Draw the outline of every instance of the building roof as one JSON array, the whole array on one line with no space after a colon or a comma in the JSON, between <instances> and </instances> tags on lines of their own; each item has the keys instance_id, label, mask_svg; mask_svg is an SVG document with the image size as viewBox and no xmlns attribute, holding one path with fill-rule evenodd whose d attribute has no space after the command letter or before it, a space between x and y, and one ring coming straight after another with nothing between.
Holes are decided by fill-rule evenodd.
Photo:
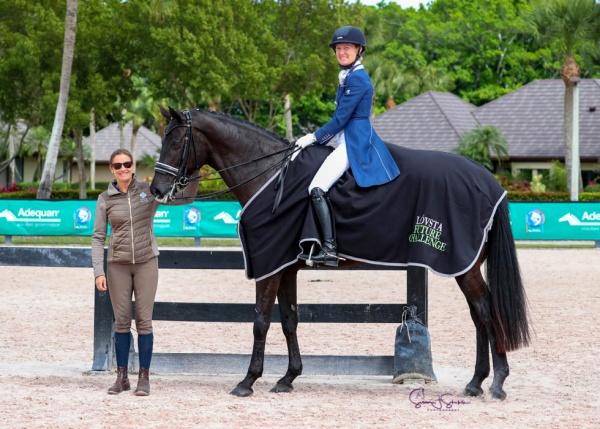
<instances>
[{"instance_id":1,"label":"building roof","mask_svg":"<svg viewBox=\"0 0 600 429\"><path fill-rule=\"evenodd\" d=\"M489 125L499 128L509 144L509 155L512 160L541 160L564 159L564 99L565 85L561 79L548 80L537 80L478 108L452 94L429 91L395 107L373 119L374 128L384 141L412 148L439 150L449 152L458 146L463 133L476 127ZM582 79L579 85L580 159L594 161L600 157L600 79Z\"/></svg>"},{"instance_id":2,"label":"building roof","mask_svg":"<svg viewBox=\"0 0 600 429\"><path fill-rule=\"evenodd\" d=\"M436 150L449 152L458 146L463 133L477 127L477 122L471 113L475 110L475 106L450 93L428 91L379 115L373 119L373 125L378 134L384 141L410 148Z\"/></svg>"},{"instance_id":3,"label":"building roof","mask_svg":"<svg viewBox=\"0 0 600 429\"><path fill-rule=\"evenodd\" d=\"M96 163L109 163L111 153L120 147L120 131L117 123L113 123L108 126L96 132L95 139L95 157ZM142 125L137 133L135 158L138 160L146 154L154 156L159 153L161 146L161 137ZM124 148L131 151L132 123L130 122L124 126ZM89 137L84 137L84 144L90 144Z\"/></svg>"},{"instance_id":4,"label":"building roof","mask_svg":"<svg viewBox=\"0 0 600 429\"><path fill-rule=\"evenodd\" d=\"M500 128L509 144L509 156L513 159L560 159L565 157L564 138L564 103L565 85L561 79L536 80L498 99L479 107L473 114L481 125L488 125ZM579 84L579 146L580 158L594 159L600 157L600 79L582 79Z\"/></svg>"}]
</instances>

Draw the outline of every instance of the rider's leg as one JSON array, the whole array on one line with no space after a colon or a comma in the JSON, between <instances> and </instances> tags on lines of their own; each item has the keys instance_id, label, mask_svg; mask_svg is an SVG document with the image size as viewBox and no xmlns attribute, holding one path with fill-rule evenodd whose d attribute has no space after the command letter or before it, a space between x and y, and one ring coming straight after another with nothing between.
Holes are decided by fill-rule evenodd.
<instances>
[{"instance_id":1,"label":"rider's leg","mask_svg":"<svg viewBox=\"0 0 600 429\"><path fill-rule=\"evenodd\" d=\"M334 220L333 216L332 207L328 197L327 192L337 181L349 167L349 163L346 150L345 142L341 142L338 146L325 160L317 172L309 186L309 194L311 195L312 205L315 209L324 237L324 242L322 248L319 253L314 256L309 253L302 253L299 258L305 260L309 260L319 263L333 266L337 265L337 251Z\"/></svg>"},{"instance_id":2,"label":"rider's leg","mask_svg":"<svg viewBox=\"0 0 600 429\"><path fill-rule=\"evenodd\" d=\"M327 194L322 189L317 187L311 190L311 200L322 230L323 236L323 243L318 253L310 258L314 264L320 264L330 266L338 266L338 255L334 221L331 203Z\"/></svg>"}]
</instances>

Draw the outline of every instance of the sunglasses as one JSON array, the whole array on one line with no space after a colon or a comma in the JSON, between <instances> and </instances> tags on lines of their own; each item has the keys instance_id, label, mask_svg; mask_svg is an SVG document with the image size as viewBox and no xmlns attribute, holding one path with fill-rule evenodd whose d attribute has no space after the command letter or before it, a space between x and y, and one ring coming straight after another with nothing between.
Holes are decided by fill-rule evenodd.
<instances>
[{"instance_id":1,"label":"sunglasses","mask_svg":"<svg viewBox=\"0 0 600 429\"><path fill-rule=\"evenodd\" d=\"M121 163L117 162L118 163L113 163L111 164L112 168L116 170L120 170L122 166L123 166L128 169L132 167L133 163L131 162L125 162Z\"/></svg>"}]
</instances>

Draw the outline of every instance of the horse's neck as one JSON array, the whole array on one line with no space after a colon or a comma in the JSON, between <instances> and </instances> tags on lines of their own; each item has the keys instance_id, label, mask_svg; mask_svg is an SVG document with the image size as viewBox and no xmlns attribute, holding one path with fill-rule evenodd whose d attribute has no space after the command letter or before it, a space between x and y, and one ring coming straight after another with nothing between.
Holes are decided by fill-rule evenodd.
<instances>
[{"instance_id":1,"label":"horse's neck","mask_svg":"<svg viewBox=\"0 0 600 429\"><path fill-rule=\"evenodd\" d=\"M274 153L286 147L276 141L272 137L262 133L258 127L233 133L221 126L210 139L211 146L208 152L208 163L217 170L227 169L220 174L222 178L228 187L233 188L232 192L243 207L280 168L272 168L282 158L279 156L267 157L263 159L266 155ZM227 123L229 127L244 126L244 123ZM270 170L263 174L266 170Z\"/></svg>"}]
</instances>

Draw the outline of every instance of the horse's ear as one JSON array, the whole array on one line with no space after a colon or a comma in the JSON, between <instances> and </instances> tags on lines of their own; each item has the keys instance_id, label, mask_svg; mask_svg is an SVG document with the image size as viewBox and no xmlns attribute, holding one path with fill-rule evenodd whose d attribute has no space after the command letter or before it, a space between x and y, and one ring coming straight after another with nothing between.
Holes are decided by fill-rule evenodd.
<instances>
[{"instance_id":1,"label":"horse's ear","mask_svg":"<svg viewBox=\"0 0 600 429\"><path fill-rule=\"evenodd\" d=\"M171 115L169 111L166 110L163 106L159 105L158 106L161 113L165 118L169 120L171 119Z\"/></svg>"},{"instance_id":2,"label":"horse's ear","mask_svg":"<svg viewBox=\"0 0 600 429\"><path fill-rule=\"evenodd\" d=\"M175 119L179 122L183 124L184 120L180 113L171 107L169 105L169 111L171 118Z\"/></svg>"}]
</instances>

